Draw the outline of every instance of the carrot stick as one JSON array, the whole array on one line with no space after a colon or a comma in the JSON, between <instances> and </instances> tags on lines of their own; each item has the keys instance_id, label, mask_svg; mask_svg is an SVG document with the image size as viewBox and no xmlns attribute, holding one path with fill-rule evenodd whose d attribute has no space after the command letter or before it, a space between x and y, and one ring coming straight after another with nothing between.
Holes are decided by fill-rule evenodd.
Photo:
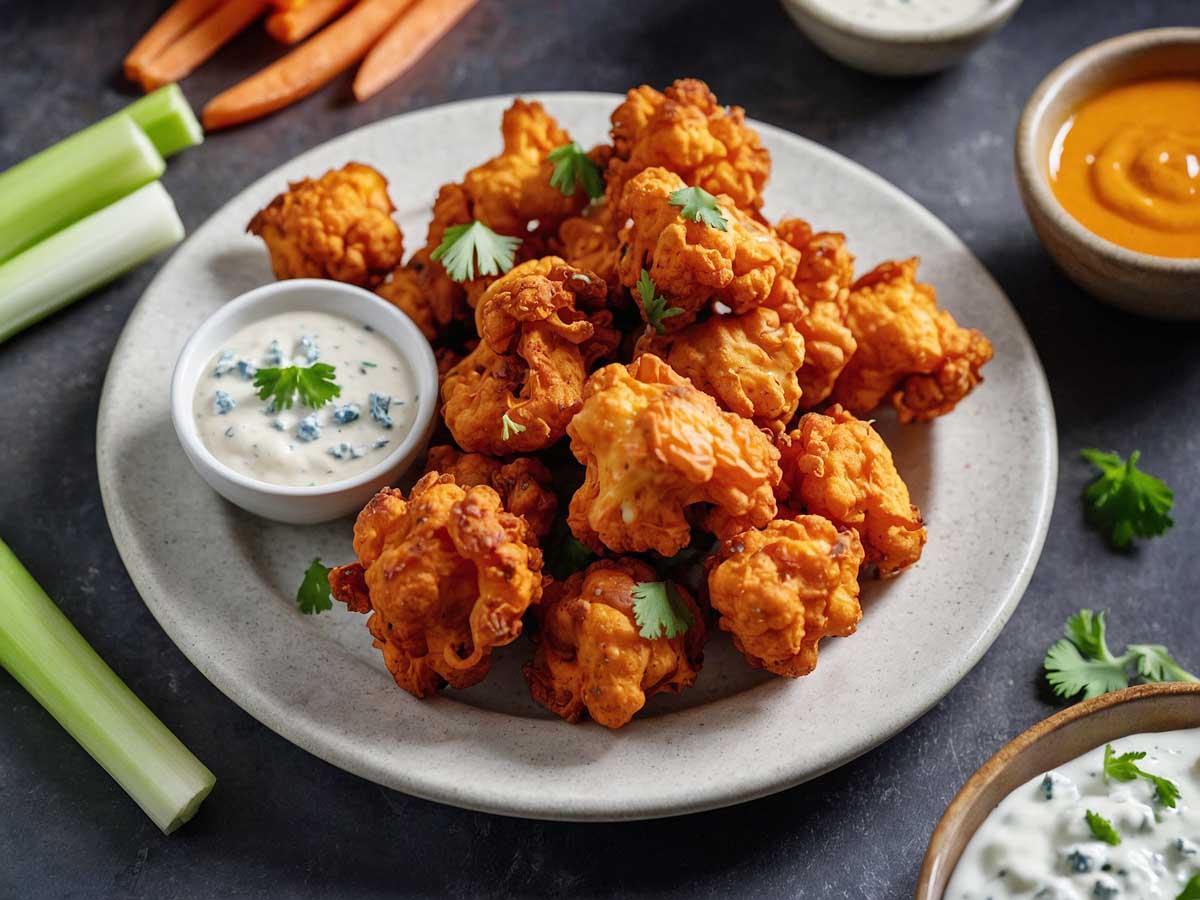
<instances>
[{"instance_id":1,"label":"carrot stick","mask_svg":"<svg viewBox=\"0 0 1200 900\"><path fill-rule=\"evenodd\" d=\"M156 58L172 43L212 10L222 0L179 0L167 9L135 45L124 60L124 73L130 81L139 81L142 70Z\"/></svg>"},{"instance_id":2,"label":"carrot stick","mask_svg":"<svg viewBox=\"0 0 1200 900\"><path fill-rule=\"evenodd\" d=\"M180 37L155 59L141 70L140 82L148 92L167 83L182 79L255 20L264 14L270 5L264 0L225 0Z\"/></svg>"},{"instance_id":3,"label":"carrot stick","mask_svg":"<svg viewBox=\"0 0 1200 900\"><path fill-rule=\"evenodd\" d=\"M206 129L218 129L242 123L272 113L314 92L364 56L381 34L403 13L413 0L360 0L351 10L297 48L259 72L218 95L204 109L202 117Z\"/></svg>"},{"instance_id":4,"label":"carrot stick","mask_svg":"<svg viewBox=\"0 0 1200 900\"><path fill-rule=\"evenodd\" d=\"M346 9L355 0L310 0L300 7L278 11L267 17L265 24L266 31L276 40L287 45L294 45L310 35Z\"/></svg>"},{"instance_id":5,"label":"carrot stick","mask_svg":"<svg viewBox=\"0 0 1200 900\"><path fill-rule=\"evenodd\" d=\"M410 68L462 18L479 0L422 0L374 45L357 72L353 85L353 93L358 101L364 101L394 81Z\"/></svg>"}]
</instances>

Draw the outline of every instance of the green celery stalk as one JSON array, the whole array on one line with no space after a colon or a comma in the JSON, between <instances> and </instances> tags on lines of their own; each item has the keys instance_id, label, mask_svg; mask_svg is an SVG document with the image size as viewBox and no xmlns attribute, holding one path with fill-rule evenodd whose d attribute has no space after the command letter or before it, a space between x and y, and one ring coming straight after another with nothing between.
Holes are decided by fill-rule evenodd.
<instances>
[{"instance_id":1,"label":"green celery stalk","mask_svg":"<svg viewBox=\"0 0 1200 900\"><path fill-rule=\"evenodd\" d=\"M188 821L215 784L215 777L126 686L99 657L1 540L0 545L0 663L84 748L117 781L165 834Z\"/></svg>"},{"instance_id":2,"label":"green celery stalk","mask_svg":"<svg viewBox=\"0 0 1200 900\"><path fill-rule=\"evenodd\" d=\"M203 141L203 130L177 83L171 83L131 103L120 112L130 117L148 137L162 156L168 158L183 150L199 144Z\"/></svg>"},{"instance_id":3,"label":"green celery stalk","mask_svg":"<svg viewBox=\"0 0 1200 900\"><path fill-rule=\"evenodd\" d=\"M110 205L67 227L6 262L0 263L0 343L36 321L110 281L182 239L184 229L171 199L159 182L152 182Z\"/></svg>"}]
</instances>

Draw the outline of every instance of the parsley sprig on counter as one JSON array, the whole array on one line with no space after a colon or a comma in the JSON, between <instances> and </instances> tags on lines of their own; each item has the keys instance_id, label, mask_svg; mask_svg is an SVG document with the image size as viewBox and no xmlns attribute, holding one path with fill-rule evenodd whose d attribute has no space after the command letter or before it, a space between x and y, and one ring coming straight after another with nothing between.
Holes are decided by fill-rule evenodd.
<instances>
[{"instance_id":1,"label":"parsley sprig on counter","mask_svg":"<svg viewBox=\"0 0 1200 900\"><path fill-rule=\"evenodd\" d=\"M702 188L695 186L673 191L668 200L672 206L681 207L680 216L694 222L700 222L721 231L728 231L728 222L718 206L716 197Z\"/></svg>"},{"instance_id":2,"label":"parsley sprig on counter","mask_svg":"<svg viewBox=\"0 0 1200 900\"><path fill-rule=\"evenodd\" d=\"M642 582L636 585L632 591L634 616L641 636L651 640L664 636L669 639L684 634L694 623L694 616L672 582L668 581Z\"/></svg>"},{"instance_id":3,"label":"parsley sprig on counter","mask_svg":"<svg viewBox=\"0 0 1200 900\"><path fill-rule=\"evenodd\" d=\"M297 593L297 601L300 611L305 614L315 614L332 609L332 597L328 577L331 570L322 564L319 558L315 558L305 572L303 580Z\"/></svg>"},{"instance_id":4,"label":"parsley sprig on counter","mask_svg":"<svg viewBox=\"0 0 1200 900\"><path fill-rule=\"evenodd\" d=\"M1174 808L1181 794L1177 785L1168 779L1147 772L1135 764L1146 757L1146 752L1129 752L1117 756L1110 743L1105 749L1103 769L1105 778L1121 782L1129 782L1141 777L1154 785L1156 797L1165 807Z\"/></svg>"},{"instance_id":5,"label":"parsley sprig on counter","mask_svg":"<svg viewBox=\"0 0 1200 900\"><path fill-rule=\"evenodd\" d=\"M551 186L558 188L562 194L569 197L574 195L579 186L583 187L589 198L594 200L603 196L605 191L604 181L599 168L587 155L576 141L556 148L549 153L547 158L554 166L550 179Z\"/></svg>"},{"instance_id":6,"label":"parsley sprig on counter","mask_svg":"<svg viewBox=\"0 0 1200 900\"><path fill-rule=\"evenodd\" d=\"M308 367L291 366L287 367L259 368L255 376L254 384L260 399L272 401L276 409L290 409L297 398L303 406L317 410L341 394L341 388L334 381L335 367L325 363L315 363Z\"/></svg>"},{"instance_id":7,"label":"parsley sprig on counter","mask_svg":"<svg viewBox=\"0 0 1200 900\"><path fill-rule=\"evenodd\" d=\"M1127 549L1135 537L1148 538L1163 534L1174 524L1169 514L1173 505L1173 492L1164 482L1143 472L1137 467L1141 454L1136 450L1125 461L1116 453L1091 448L1081 451L1081 456L1102 471L1100 476L1086 488L1085 497L1089 521L1105 534L1115 549Z\"/></svg>"},{"instance_id":8,"label":"parsley sprig on counter","mask_svg":"<svg viewBox=\"0 0 1200 900\"><path fill-rule=\"evenodd\" d=\"M665 297L657 294L657 287L647 270L643 268L637 284L637 288L647 322L659 334L665 334L664 319L682 314L684 310L679 307L667 306L667 301Z\"/></svg>"},{"instance_id":9,"label":"parsley sprig on counter","mask_svg":"<svg viewBox=\"0 0 1200 900\"><path fill-rule=\"evenodd\" d=\"M1085 816L1092 834L1095 838L1115 847L1121 843L1121 836L1111 822L1092 810L1087 810Z\"/></svg>"},{"instance_id":10,"label":"parsley sprig on counter","mask_svg":"<svg viewBox=\"0 0 1200 900\"><path fill-rule=\"evenodd\" d=\"M441 242L431 255L433 260L440 261L452 280L460 282L474 279L476 275L487 276L507 273L515 265L515 253L521 242L520 238L497 234L481 222L477 220L467 224L454 225L446 229Z\"/></svg>"},{"instance_id":11,"label":"parsley sprig on counter","mask_svg":"<svg viewBox=\"0 0 1200 900\"><path fill-rule=\"evenodd\" d=\"M1057 695L1070 699L1081 693L1087 699L1130 686L1130 666L1142 682L1200 681L1177 662L1162 644L1131 644L1121 656L1114 655L1107 645L1105 612L1094 613L1091 609L1084 609L1067 619L1066 637L1051 646L1044 660L1047 680Z\"/></svg>"}]
</instances>

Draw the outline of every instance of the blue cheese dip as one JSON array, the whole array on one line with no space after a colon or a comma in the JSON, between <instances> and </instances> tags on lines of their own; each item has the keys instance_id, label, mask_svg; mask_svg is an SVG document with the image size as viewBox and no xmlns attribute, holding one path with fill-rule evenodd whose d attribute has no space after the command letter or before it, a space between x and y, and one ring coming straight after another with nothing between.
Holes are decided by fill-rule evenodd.
<instances>
[{"instance_id":1,"label":"blue cheese dip","mask_svg":"<svg viewBox=\"0 0 1200 900\"><path fill-rule=\"evenodd\" d=\"M967 845L944 894L945 900L1002 900L1006 898L1036 898L1040 900L1175 900L1194 876L1200 874L1200 728L1135 735L1112 742L1114 754L1145 752L1135 765L1146 773L1171 780L1181 792L1172 809L1158 798L1154 784L1144 776L1123 782L1104 775L1105 747L1097 748L1057 769L1034 778L1004 799L984 822ZM1096 837L1087 819L1089 811L1103 818L1116 830L1121 842L1115 846Z\"/></svg>"},{"instance_id":2,"label":"blue cheese dip","mask_svg":"<svg viewBox=\"0 0 1200 900\"><path fill-rule=\"evenodd\" d=\"M817 5L838 18L862 25L894 30L919 32L962 23L975 19L991 6L995 0L817 0Z\"/></svg>"},{"instance_id":3,"label":"blue cheese dip","mask_svg":"<svg viewBox=\"0 0 1200 900\"><path fill-rule=\"evenodd\" d=\"M397 347L360 322L327 313L303 310L274 315L248 325L225 342L202 371L195 389L193 408L200 439L219 461L242 474L265 483L292 486L319 486L349 478L374 466L402 441L414 419L417 405L412 372ZM276 409L274 403L260 399L253 383L260 368L307 367L318 362L334 366L333 380L341 389L340 395L316 410L306 407L298 396L290 409Z\"/></svg>"}]
</instances>

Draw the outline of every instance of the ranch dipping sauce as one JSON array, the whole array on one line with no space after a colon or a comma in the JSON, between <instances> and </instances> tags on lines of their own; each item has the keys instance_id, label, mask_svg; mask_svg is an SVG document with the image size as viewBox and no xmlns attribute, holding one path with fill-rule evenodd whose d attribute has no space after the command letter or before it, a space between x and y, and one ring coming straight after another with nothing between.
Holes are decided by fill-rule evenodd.
<instances>
[{"instance_id":1,"label":"ranch dipping sauce","mask_svg":"<svg viewBox=\"0 0 1200 900\"><path fill-rule=\"evenodd\" d=\"M415 415L416 401L412 372L397 348L375 331L354 320L327 313L302 310L271 316L250 324L226 341L203 369L195 388L193 410L200 439L219 461L246 476L267 483L291 486L323 485L347 479L376 465L406 436ZM309 366L324 363L334 367L333 380L342 392L318 409L309 408L297 395L290 409L276 409L273 401L261 400L254 383L259 369Z\"/></svg>"},{"instance_id":2,"label":"ranch dipping sauce","mask_svg":"<svg viewBox=\"0 0 1200 900\"><path fill-rule=\"evenodd\" d=\"M908 30L919 32L962 23L975 18L985 11L993 4L994 0L817 0L817 5L838 18L862 25L895 30Z\"/></svg>"},{"instance_id":3,"label":"ranch dipping sauce","mask_svg":"<svg viewBox=\"0 0 1200 900\"><path fill-rule=\"evenodd\" d=\"M1139 775L1126 782L1105 776L1105 747L1100 747L1019 787L998 805L968 843L944 894L945 900L1003 900L1007 898L1036 898L1042 900L1176 900L1200 870L1200 728L1135 735L1112 742L1113 756L1142 751L1147 755L1133 763L1144 772L1173 782L1180 792L1173 808L1161 801L1151 780ZM1120 843L1116 845L1096 837L1087 819L1089 811L1103 818L1118 832Z\"/></svg>"}]
</instances>

